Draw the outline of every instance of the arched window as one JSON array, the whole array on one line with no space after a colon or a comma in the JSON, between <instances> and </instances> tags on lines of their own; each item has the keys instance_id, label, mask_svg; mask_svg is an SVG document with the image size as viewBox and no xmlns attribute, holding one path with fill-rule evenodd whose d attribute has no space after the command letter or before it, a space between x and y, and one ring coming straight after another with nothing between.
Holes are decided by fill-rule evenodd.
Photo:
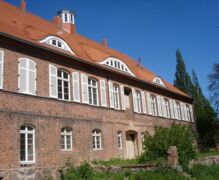
<instances>
[{"instance_id":1,"label":"arched window","mask_svg":"<svg viewBox=\"0 0 219 180\"><path fill-rule=\"evenodd\" d=\"M19 59L18 72L19 73L18 80L18 86L19 92L28 94L32 94L35 95L36 93L36 63L33 61L29 59L25 58L21 58Z\"/></svg>"},{"instance_id":2,"label":"arched window","mask_svg":"<svg viewBox=\"0 0 219 180\"><path fill-rule=\"evenodd\" d=\"M120 108L119 105L120 107L119 98L120 98L119 95L119 86L115 84L113 84L113 94L114 108L116 109L120 109Z\"/></svg>"},{"instance_id":3,"label":"arched window","mask_svg":"<svg viewBox=\"0 0 219 180\"><path fill-rule=\"evenodd\" d=\"M99 150L102 149L102 141L101 134L101 130L97 129L96 129L92 131L93 146L94 151L95 150Z\"/></svg>"},{"instance_id":4,"label":"arched window","mask_svg":"<svg viewBox=\"0 0 219 180\"><path fill-rule=\"evenodd\" d=\"M122 149L122 132L120 131L118 131L117 134L118 148L121 149Z\"/></svg>"},{"instance_id":5,"label":"arched window","mask_svg":"<svg viewBox=\"0 0 219 180\"><path fill-rule=\"evenodd\" d=\"M152 82L159 85L166 87L164 83L160 77L155 77Z\"/></svg>"},{"instance_id":6,"label":"arched window","mask_svg":"<svg viewBox=\"0 0 219 180\"><path fill-rule=\"evenodd\" d=\"M157 101L156 96L155 96L151 94L150 97L151 101L152 115L156 116L158 115L157 111L158 113L157 106Z\"/></svg>"},{"instance_id":7,"label":"arched window","mask_svg":"<svg viewBox=\"0 0 219 180\"><path fill-rule=\"evenodd\" d=\"M133 76L135 76L124 62L119 59L118 59L114 57L110 57L105 60L99 63L101 64L109 66L121 71L122 71L129 74Z\"/></svg>"},{"instance_id":8,"label":"arched window","mask_svg":"<svg viewBox=\"0 0 219 180\"><path fill-rule=\"evenodd\" d=\"M68 45L65 41L58 37L54 36L49 36L39 42L44 43L46 43L55 47L68 51L73 54L75 54Z\"/></svg>"},{"instance_id":9,"label":"arched window","mask_svg":"<svg viewBox=\"0 0 219 180\"><path fill-rule=\"evenodd\" d=\"M100 104L98 102L98 84L96 80L91 78L88 78L88 86L89 100L89 104L92 105L96 105Z\"/></svg>"},{"instance_id":10,"label":"arched window","mask_svg":"<svg viewBox=\"0 0 219 180\"><path fill-rule=\"evenodd\" d=\"M58 83L58 98L64 100L70 100L70 82L69 82L70 80L68 72L66 72L66 71L62 69L58 69L58 73L57 77Z\"/></svg>"},{"instance_id":11,"label":"arched window","mask_svg":"<svg viewBox=\"0 0 219 180\"><path fill-rule=\"evenodd\" d=\"M176 102L176 112L179 120L183 119L181 117L181 112L180 103L178 102Z\"/></svg>"},{"instance_id":12,"label":"arched window","mask_svg":"<svg viewBox=\"0 0 219 180\"><path fill-rule=\"evenodd\" d=\"M141 95L139 91L136 91L136 96L137 108L137 112L141 113Z\"/></svg>"},{"instance_id":13,"label":"arched window","mask_svg":"<svg viewBox=\"0 0 219 180\"><path fill-rule=\"evenodd\" d=\"M166 117L169 118L170 118L170 107L169 100L165 98L164 101L165 108L164 111L166 111Z\"/></svg>"},{"instance_id":14,"label":"arched window","mask_svg":"<svg viewBox=\"0 0 219 180\"><path fill-rule=\"evenodd\" d=\"M35 162L35 131L33 127L28 125L25 125L20 127L20 163L23 164L31 164Z\"/></svg>"},{"instance_id":15,"label":"arched window","mask_svg":"<svg viewBox=\"0 0 219 180\"><path fill-rule=\"evenodd\" d=\"M61 149L64 150L69 151L67 150L72 150L72 132L71 128L62 128L61 131Z\"/></svg>"},{"instance_id":16,"label":"arched window","mask_svg":"<svg viewBox=\"0 0 219 180\"><path fill-rule=\"evenodd\" d=\"M186 105L186 112L187 120L190 122L192 118L191 117L191 113L189 105Z\"/></svg>"}]
</instances>

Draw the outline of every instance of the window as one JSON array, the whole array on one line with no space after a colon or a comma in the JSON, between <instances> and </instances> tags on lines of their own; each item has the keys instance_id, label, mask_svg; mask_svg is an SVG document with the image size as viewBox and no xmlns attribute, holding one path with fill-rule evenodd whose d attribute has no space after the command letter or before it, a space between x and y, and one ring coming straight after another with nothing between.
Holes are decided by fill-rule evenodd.
<instances>
[{"instance_id":1,"label":"window","mask_svg":"<svg viewBox=\"0 0 219 180\"><path fill-rule=\"evenodd\" d=\"M116 109L120 109L119 104L119 86L114 84L113 87L113 94L114 108Z\"/></svg>"},{"instance_id":2,"label":"window","mask_svg":"<svg viewBox=\"0 0 219 180\"><path fill-rule=\"evenodd\" d=\"M71 150L72 150L72 132L71 128L62 128L61 131L61 149L66 151Z\"/></svg>"},{"instance_id":3,"label":"window","mask_svg":"<svg viewBox=\"0 0 219 180\"><path fill-rule=\"evenodd\" d=\"M137 108L137 112L141 113L141 95L139 91L136 91L136 96Z\"/></svg>"},{"instance_id":4,"label":"window","mask_svg":"<svg viewBox=\"0 0 219 180\"><path fill-rule=\"evenodd\" d=\"M89 104L92 105L98 105L98 88L97 81L94 79L88 78L88 86L89 100Z\"/></svg>"},{"instance_id":5,"label":"window","mask_svg":"<svg viewBox=\"0 0 219 180\"><path fill-rule=\"evenodd\" d=\"M178 102L176 102L176 112L179 120L183 119L181 118L181 114L180 103Z\"/></svg>"},{"instance_id":6,"label":"window","mask_svg":"<svg viewBox=\"0 0 219 180\"><path fill-rule=\"evenodd\" d=\"M19 61L18 71L19 75L18 82L18 86L19 92L29 94L35 95L36 93L36 63L33 61L29 59L25 58L20 58Z\"/></svg>"},{"instance_id":7,"label":"window","mask_svg":"<svg viewBox=\"0 0 219 180\"><path fill-rule=\"evenodd\" d=\"M75 54L68 45L65 41L58 37L54 36L49 36L40 41L40 43L46 43L53 46L57 48L64 49L62 50L68 51L73 54Z\"/></svg>"},{"instance_id":8,"label":"window","mask_svg":"<svg viewBox=\"0 0 219 180\"><path fill-rule=\"evenodd\" d=\"M21 126L20 131L20 160L21 164L31 164L35 162L35 131L33 127L24 125L26 126Z\"/></svg>"},{"instance_id":9,"label":"window","mask_svg":"<svg viewBox=\"0 0 219 180\"><path fill-rule=\"evenodd\" d=\"M105 60L99 63L102 64L112 67L116 69L124 72L129 74L133 76L135 76L124 62L116 58L109 57L111 58L108 58Z\"/></svg>"},{"instance_id":10,"label":"window","mask_svg":"<svg viewBox=\"0 0 219 180\"><path fill-rule=\"evenodd\" d=\"M191 115L191 113L189 105L186 105L186 116L188 121L191 121L192 120Z\"/></svg>"},{"instance_id":11,"label":"window","mask_svg":"<svg viewBox=\"0 0 219 180\"><path fill-rule=\"evenodd\" d=\"M94 130L92 132L93 145L93 149L96 150L101 150L102 148L101 131L98 129Z\"/></svg>"},{"instance_id":12,"label":"window","mask_svg":"<svg viewBox=\"0 0 219 180\"><path fill-rule=\"evenodd\" d=\"M151 103L151 105L152 115L156 116L158 115L157 111L158 113L157 108L157 103L156 96L152 95L150 95Z\"/></svg>"},{"instance_id":13,"label":"window","mask_svg":"<svg viewBox=\"0 0 219 180\"><path fill-rule=\"evenodd\" d=\"M120 131L118 131L117 134L118 148L121 149L122 149L122 132Z\"/></svg>"},{"instance_id":14,"label":"window","mask_svg":"<svg viewBox=\"0 0 219 180\"><path fill-rule=\"evenodd\" d=\"M59 69L58 68L58 73L56 74L58 74L57 78L58 86L58 98L62 100L70 100L70 85L69 81L70 81L69 75L65 70Z\"/></svg>"},{"instance_id":15,"label":"window","mask_svg":"<svg viewBox=\"0 0 219 180\"><path fill-rule=\"evenodd\" d=\"M166 87L164 83L160 77L155 77L152 82L162 86Z\"/></svg>"},{"instance_id":16,"label":"window","mask_svg":"<svg viewBox=\"0 0 219 180\"><path fill-rule=\"evenodd\" d=\"M165 98L164 101L165 109L164 109L166 112L166 117L169 118L170 118L170 107L169 100Z\"/></svg>"}]
</instances>

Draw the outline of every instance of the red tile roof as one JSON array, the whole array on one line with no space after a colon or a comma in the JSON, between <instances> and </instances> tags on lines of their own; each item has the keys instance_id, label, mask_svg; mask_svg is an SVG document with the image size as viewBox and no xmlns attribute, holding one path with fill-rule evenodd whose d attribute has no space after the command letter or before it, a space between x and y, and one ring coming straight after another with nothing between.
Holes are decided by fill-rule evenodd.
<instances>
[{"instance_id":1,"label":"red tile roof","mask_svg":"<svg viewBox=\"0 0 219 180\"><path fill-rule=\"evenodd\" d=\"M28 12L24 12L19 8L11 5L3 1L0 1L0 32L1 32L35 43L48 47L48 45L42 44L39 41L50 35L59 37L65 41L75 53L77 58L97 64L102 61L109 57L115 57L121 60L126 63L129 68L136 76L136 78L140 79L149 83L152 83L152 80L157 76L146 68L139 67L137 62L132 59L128 56L122 53L112 49L108 47L107 48L100 44L85 37L81 35L75 34L70 34L64 31L54 23L43 19ZM169 83L167 81L163 80L168 90L184 96L188 96L184 93ZM67 52L64 52L73 56L75 56Z\"/></svg>"}]
</instances>

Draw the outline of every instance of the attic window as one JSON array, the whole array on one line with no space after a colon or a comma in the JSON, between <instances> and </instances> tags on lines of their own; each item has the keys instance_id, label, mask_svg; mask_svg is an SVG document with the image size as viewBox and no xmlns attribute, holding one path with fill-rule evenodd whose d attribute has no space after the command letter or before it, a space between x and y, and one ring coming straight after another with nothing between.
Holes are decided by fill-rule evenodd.
<instances>
[{"instance_id":1,"label":"attic window","mask_svg":"<svg viewBox=\"0 0 219 180\"><path fill-rule=\"evenodd\" d=\"M109 58L108 58L105 60L101 62L100 63L100 64L109 66L121 71L122 71L129 74L133 76L135 76L124 62L116 58L111 57Z\"/></svg>"},{"instance_id":2,"label":"attic window","mask_svg":"<svg viewBox=\"0 0 219 180\"><path fill-rule=\"evenodd\" d=\"M157 77L155 77L152 82L162 86L166 87L164 83L161 78Z\"/></svg>"},{"instance_id":3,"label":"attic window","mask_svg":"<svg viewBox=\"0 0 219 180\"><path fill-rule=\"evenodd\" d=\"M64 49L62 50L68 51L73 54L75 54L64 40L62 40L62 39L55 36L49 36L40 41L40 43L46 43L53 46L57 48Z\"/></svg>"}]
</instances>

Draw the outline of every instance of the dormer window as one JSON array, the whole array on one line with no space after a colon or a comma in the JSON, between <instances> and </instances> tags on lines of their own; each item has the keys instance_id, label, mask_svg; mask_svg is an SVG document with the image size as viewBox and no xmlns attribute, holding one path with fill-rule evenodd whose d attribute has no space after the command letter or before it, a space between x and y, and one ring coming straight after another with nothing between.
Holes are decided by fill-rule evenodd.
<instances>
[{"instance_id":1,"label":"dormer window","mask_svg":"<svg viewBox=\"0 0 219 180\"><path fill-rule=\"evenodd\" d=\"M152 82L156 84L161 85L161 86L166 87L164 83L161 78L157 77L155 77Z\"/></svg>"},{"instance_id":2,"label":"dormer window","mask_svg":"<svg viewBox=\"0 0 219 180\"><path fill-rule=\"evenodd\" d=\"M63 23L66 23L75 24L75 12L68 10L63 10L61 11L60 11L56 14L61 18Z\"/></svg>"},{"instance_id":3,"label":"dormer window","mask_svg":"<svg viewBox=\"0 0 219 180\"><path fill-rule=\"evenodd\" d=\"M64 49L62 50L68 51L73 54L75 54L64 40L62 40L62 39L55 36L49 36L39 42L44 43L46 43L51 45L57 48Z\"/></svg>"},{"instance_id":4,"label":"dormer window","mask_svg":"<svg viewBox=\"0 0 219 180\"><path fill-rule=\"evenodd\" d=\"M122 71L129 74L133 76L135 76L124 62L116 58L114 58L110 57L112 58L107 58L107 59L101 62L100 63L100 64L109 66L121 71Z\"/></svg>"}]
</instances>

